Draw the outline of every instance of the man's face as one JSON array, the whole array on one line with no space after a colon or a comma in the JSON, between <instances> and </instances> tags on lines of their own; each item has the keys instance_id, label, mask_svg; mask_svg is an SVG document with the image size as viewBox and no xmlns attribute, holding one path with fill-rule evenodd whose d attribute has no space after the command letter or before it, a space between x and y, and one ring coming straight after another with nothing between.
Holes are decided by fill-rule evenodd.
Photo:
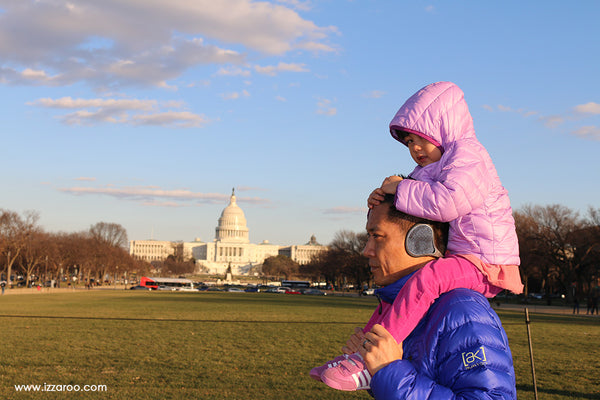
<instances>
[{"instance_id":1,"label":"man's face","mask_svg":"<svg viewBox=\"0 0 600 400\"><path fill-rule=\"evenodd\" d=\"M405 230L397 224L388 220L387 213L390 205L386 202L371 209L368 218L366 228L368 235L368 241L362 253L369 259L369 264L373 277L374 283L380 286L385 286L394 282L412 272L422 266L422 260L408 255L405 249Z\"/></svg>"}]
</instances>

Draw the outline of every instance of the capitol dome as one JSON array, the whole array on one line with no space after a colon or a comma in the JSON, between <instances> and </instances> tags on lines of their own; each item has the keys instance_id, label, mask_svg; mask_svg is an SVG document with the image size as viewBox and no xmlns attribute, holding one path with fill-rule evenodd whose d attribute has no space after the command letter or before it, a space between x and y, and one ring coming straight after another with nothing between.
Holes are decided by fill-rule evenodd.
<instances>
[{"instance_id":1,"label":"capitol dome","mask_svg":"<svg viewBox=\"0 0 600 400\"><path fill-rule=\"evenodd\" d=\"M215 239L218 241L244 243L249 243L249 231L247 227L247 222L243 210L236 204L235 189L233 189L229 204L222 212L218 221L218 225L216 229L216 235Z\"/></svg>"}]
</instances>

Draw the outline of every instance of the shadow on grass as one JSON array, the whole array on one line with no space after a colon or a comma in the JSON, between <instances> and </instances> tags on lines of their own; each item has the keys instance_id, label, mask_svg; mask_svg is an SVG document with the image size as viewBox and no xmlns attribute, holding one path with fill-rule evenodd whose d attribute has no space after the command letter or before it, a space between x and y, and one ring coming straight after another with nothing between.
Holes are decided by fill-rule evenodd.
<instances>
[{"instance_id":1,"label":"shadow on grass","mask_svg":"<svg viewBox=\"0 0 600 400\"><path fill-rule=\"evenodd\" d=\"M600 399L600 393L583 393L566 390L546 389L538 387L538 393L542 393L555 395L562 396L573 399ZM517 389L521 391L528 392L533 394L534 390L533 385L528 385L518 384Z\"/></svg>"},{"instance_id":2,"label":"shadow on grass","mask_svg":"<svg viewBox=\"0 0 600 400\"><path fill-rule=\"evenodd\" d=\"M197 302L223 304L242 304L247 305L248 303L268 305L275 303L278 305L290 305L297 306L299 300L308 303L319 303L327 307L333 307L350 308L354 310L358 308L365 308L371 310L377 305L377 301L375 297L351 297L332 295L334 296L309 296L284 294L256 293L229 293L222 292L218 293L175 293L153 294L143 297L143 301L154 302Z\"/></svg>"}]
</instances>

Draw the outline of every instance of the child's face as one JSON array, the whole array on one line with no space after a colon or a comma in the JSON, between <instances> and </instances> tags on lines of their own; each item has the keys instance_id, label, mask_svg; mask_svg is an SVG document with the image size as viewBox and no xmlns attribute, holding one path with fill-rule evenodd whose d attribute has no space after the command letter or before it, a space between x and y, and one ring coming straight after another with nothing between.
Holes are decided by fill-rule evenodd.
<instances>
[{"instance_id":1,"label":"child's face","mask_svg":"<svg viewBox=\"0 0 600 400\"><path fill-rule=\"evenodd\" d=\"M411 133L405 137L404 141L408 147L412 158L419 166L424 167L440 160L442 154L439 148L427 140L415 134Z\"/></svg>"}]
</instances>

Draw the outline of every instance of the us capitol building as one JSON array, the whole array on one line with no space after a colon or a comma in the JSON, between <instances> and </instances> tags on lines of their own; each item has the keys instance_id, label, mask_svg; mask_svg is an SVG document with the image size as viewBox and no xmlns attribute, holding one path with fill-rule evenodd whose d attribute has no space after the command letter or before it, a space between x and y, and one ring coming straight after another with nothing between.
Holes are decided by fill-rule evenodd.
<instances>
[{"instance_id":1,"label":"us capitol building","mask_svg":"<svg viewBox=\"0 0 600 400\"><path fill-rule=\"evenodd\" d=\"M192 242L178 242L147 240L134 240L130 241L129 253L134 257L148 262L165 260L169 255L182 255L184 260L195 259L197 273L225 274L229 266L233 275L244 275L253 273L255 267L259 266L270 256L285 255L300 264L307 264L313 256L323 251L327 250L327 246L320 245L314 236L310 238L309 242L303 245L282 246L271 244L266 240L259 244L252 244L249 240L249 231L243 210L236 203L235 191L233 189L229 205L223 210L219 219L214 241L209 243L202 242L198 239Z\"/></svg>"}]
</instances>

